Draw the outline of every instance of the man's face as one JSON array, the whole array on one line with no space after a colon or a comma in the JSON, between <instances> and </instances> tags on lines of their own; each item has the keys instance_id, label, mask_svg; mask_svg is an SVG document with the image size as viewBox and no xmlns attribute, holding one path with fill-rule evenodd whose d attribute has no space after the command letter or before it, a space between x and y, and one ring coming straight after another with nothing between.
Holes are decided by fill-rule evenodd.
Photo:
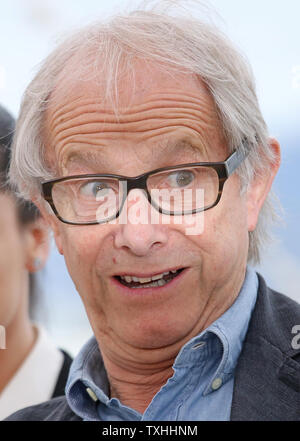
<instances>
[{"instance_id":1,"label":"man's face","mask_svg":"<svg viewBox=\"0 0 300 441\"><path fill-rule=\"evenodd\" d=\"M239 178L234 173L225 184L221 200L217 206L205 212L203 234L187 235L187 224L175 224L172 218L169 224L143 224L121 223L84 226L67 225L50 216L59 250L64 254L69 272L83 301L96 336L108 350L119 349L128 353L133 349L172 347L176 351L186 341L201 331L231 305L241 286L247 261L248 241L248 207L246 197L240 195ZM48 161L57 166L57 176L93 173L104 173L135 176L157 168L202 161L224 161L229 154L224 141L213 100L203 84L194 76L175 73L170 75L153 64L151 69L137 66L135 90L132 96L127 91L126 78L119 82L119 119L104 99L104 92L98 82L80 82L68 90L63 79L60 87L52 94L53 101L47 113L45 133ZM134 276L146 278L176 269L184 270L164 286L152 288L128 288L119 281L118 276ZM143 201L143 207L147 211L148 203L140 190L134 190L132 194Z\"/></svg>"}]
</instances>

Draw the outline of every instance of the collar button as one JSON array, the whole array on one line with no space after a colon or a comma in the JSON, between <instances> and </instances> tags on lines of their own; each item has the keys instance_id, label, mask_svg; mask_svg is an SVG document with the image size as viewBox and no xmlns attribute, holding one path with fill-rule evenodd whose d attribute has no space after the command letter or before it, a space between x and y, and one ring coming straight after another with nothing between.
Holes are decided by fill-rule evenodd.
<instances>
[{"instance_id":1,"label":"collar button","mask_svg":"<svg viewBox=\"0 0 300 441\"><path fill-rule=\"evenodd\" d=\"M87 386L86 391L90 397L91 397L94 402L97 402L98 400L98 399L95 393L91 388L88 387Z\"/></svg>"},{"instance_id":2,"label":"collar button","mask_svg":"<svg viewBox=\"0 0 300 441\"><path fill-rule=\"evenodd\" d=\"M222 379L218 377L219 378L215 378L212 383L211 386L213 390L216 390L220 388L222 384Z\"/></svg>"}]
</instances>

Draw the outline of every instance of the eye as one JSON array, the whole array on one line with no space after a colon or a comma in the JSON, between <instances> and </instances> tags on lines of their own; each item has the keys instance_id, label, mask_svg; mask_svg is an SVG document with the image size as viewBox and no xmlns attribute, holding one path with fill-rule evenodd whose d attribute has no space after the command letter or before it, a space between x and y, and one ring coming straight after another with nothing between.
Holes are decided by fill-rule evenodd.
<instances>
[{"instance_id":1,"label":"eye","mask_svg":"<svg viewBox=\"0 0 300 441\"><path fill-rule=\"evenodd\" d=\"M96 199L96 200L101 197L104 197L108 195L111 188L106 183L99 181L92 181L82 185L80 188L80 194L86 197L92 197Z\"/></svg>"},{"instance_id":2,"label":"eye","mask_svg":"<svg viewBox=\"0 0 300 441\"><path fill-rule=\"evenodd\" d=\"M168 176L168 180L172 187L185 187L192 183L194 179L194 175L192 171L186 170L178 170L180 171L173 172Z\"/></svg>"}]
</instances>

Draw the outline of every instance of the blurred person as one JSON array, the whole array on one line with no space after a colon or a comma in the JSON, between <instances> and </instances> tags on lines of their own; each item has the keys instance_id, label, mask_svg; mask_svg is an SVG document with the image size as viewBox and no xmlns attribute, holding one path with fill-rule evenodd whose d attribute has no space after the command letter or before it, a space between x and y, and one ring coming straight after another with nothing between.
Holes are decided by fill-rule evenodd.
<instances>
[{"instance_id":1,"label":"blurred person","mask_svg":"<svg viewBox=\"0 0 300 441\"><path fill-rule=\"evenodd\" d=\"M39 288L36 277L36 272L42 269L45 265L49 249L49 239L48 228L35 205L27 201L22 201L17 198L8 183L7 175L10 159L10 147L15 125L14 118L0 105L0 324L6 329L6 349L0 350L0 419L25 406L38 403L59 395L64 394L64 388L71 359L67 353L57 349L51 341L43 327L31 321L39 301Z\"/></svg>"},{"instance_id":2,"label":"blurred person","mask_svg":"<svg viewBox=\"0 0 300 441\"><path fill-rule=\"evenodd\" d=\"M64 396L16 413L7 420L84 420L88 421L211 420L299 420L300 349L292 343L294 326L300 323L300 305L270 288L252 266L259 258L269 232L274 211L270 190L280 164L280 145L269 134L259 107L251 68L230 42L215 26L183 13L173 14L157 7L137 10L86 27L63 41L46 60L26 90L17 125L10 176L12 182L23 196L34 201L53 230L59 252L63 254L70 274L83 302L94 333L72 363Z\"/></svg>"}]
</instances>

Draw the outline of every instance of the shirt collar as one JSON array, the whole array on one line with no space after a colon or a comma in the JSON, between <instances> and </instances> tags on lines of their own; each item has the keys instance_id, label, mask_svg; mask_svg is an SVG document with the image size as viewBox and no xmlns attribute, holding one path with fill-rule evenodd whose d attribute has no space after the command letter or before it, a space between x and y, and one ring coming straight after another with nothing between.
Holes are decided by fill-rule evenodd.
<instances>
[{"instance_id":1,"label":"shirt collar","mask_svg":"<svg viewBox=\"0 0 300 441\"><path fill-rule=\"evenodd\" d=\"M178 354L174 363L174 367L179 366L181 362L186 362L188 354L205 344L215 348L220 346L221 341L220 361L217 368L206 387L203 394L206 395L212 392L231 378L238 360L254 306L256 301L258 285L257 273L251 268L247 266L244 282L239 294L229 309L206 329L183 346ZM107 404L115 399L109 400L109 385L102 357L96 340L93 336L83 347L72 363L66 387L66 398L72 410L83 419L98 420L97 401Z\"/></svg>"},{"instance_id":2,"label":"shirt collar","mask_svg":"<svg viewBox=\"0 0 300 441\"><path fill-rule=\"evenodd\" d=\"M79 353L72 362L65 390L67 401L72 410L83 419L87 418L90 420L98 420L96 408L96 403L98 399L103 403L107 403L109 392L109 385L107 376L103 361L98 344L93 335L82 348Z\"/></svg>"},{"instance_id":3,"label":"shirt collar","mask_svg":"<svg viewBox=\"0 0 300 441\"><path fill-rule=\"evenodd\" d=\"M218 368L204 392L204 395L215 390L215 385L220 382L225 383L233 375L243 344L247 331L252 313L256 302L258 287L258 278L256 273L252 268L248 267L247 268L244 282L239 294L233 304L214 322L203 332L211 332L217 336L222 343L223 349L222 358Z\"/></svg>"}]
</instances>

